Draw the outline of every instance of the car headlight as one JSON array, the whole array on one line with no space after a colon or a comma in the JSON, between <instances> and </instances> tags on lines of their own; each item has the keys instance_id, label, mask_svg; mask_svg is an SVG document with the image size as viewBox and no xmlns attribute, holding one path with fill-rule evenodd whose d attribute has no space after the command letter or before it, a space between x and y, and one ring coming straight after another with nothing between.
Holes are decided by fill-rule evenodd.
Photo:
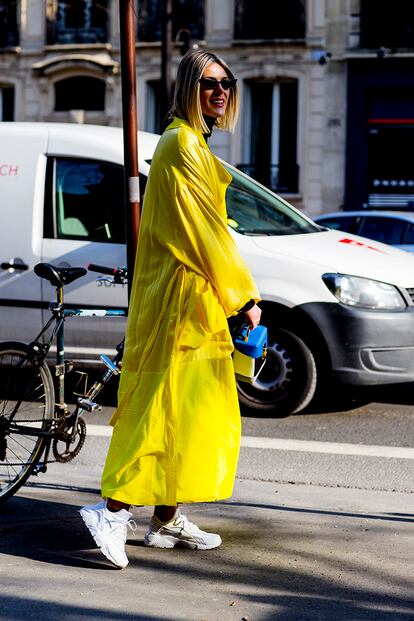
<instances>
[{"instance_id":1,"label":"car headlight","mask_svg":"<svg viewBox=\"0 0 414 621\"><path fill-rule=\"evenodd\" d=\"M366 278L348 275L331 273L327 273L322 276L324 282L328 288L339 301L350 306L380 310L399 310L406 307L406 303L396 287L392 285L378 281Z\"/></svg>"}]
</instances>

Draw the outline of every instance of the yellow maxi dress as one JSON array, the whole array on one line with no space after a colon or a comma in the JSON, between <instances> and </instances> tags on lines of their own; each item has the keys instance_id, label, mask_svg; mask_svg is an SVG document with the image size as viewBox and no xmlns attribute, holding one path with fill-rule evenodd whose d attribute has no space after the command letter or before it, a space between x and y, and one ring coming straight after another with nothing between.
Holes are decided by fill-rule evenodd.
<instances>
[{"instance_id":1,"label":"yellow maxi dress","mask_svg":"<svg viewBox=\"0 0 414 621\"><path fill-rule=\"evenodd\" d=\"M195 131L183 120L175 119L161 137L154 155L145 193L136 264L126 332L126 344L118 398L118 406L111 421L114 429L102 478L102 495L134 505L174 505L181 502L215 501L232 495L240 443L240 417L232 358L233 348L226 317L233 315L251 299L260 300L257 287L230 234L226 223L225 191L232 178L210 151L202 134Z\"/></svg>"}]
</instances>

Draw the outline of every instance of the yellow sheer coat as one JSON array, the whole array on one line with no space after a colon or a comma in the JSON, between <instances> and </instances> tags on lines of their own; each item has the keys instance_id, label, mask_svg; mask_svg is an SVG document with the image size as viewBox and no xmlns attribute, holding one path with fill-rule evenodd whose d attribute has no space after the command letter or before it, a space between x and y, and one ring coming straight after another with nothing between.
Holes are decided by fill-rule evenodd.
<instances>
[{"instance_id":1,"label":"yellow sheer coat","mask_svg":"<svg viewBox=\"0 0 414 621\"><path fill-rule=\"evenodd\" d=\"M174 119L161 138L154 155L146 189L126 334L126 345L117 406L111 422L114 430L102 478L102 495L135 505L174 505L179 502L212 501L230 496L233 488L240 443L240 416L231 354L233 349L226 318L236 313L249 299L259 300L259 294L251 275L236 247L226 223L225 191L232 178L210 151L201 133L196 132L182 120Z\"/></svg>"}]
</instances>

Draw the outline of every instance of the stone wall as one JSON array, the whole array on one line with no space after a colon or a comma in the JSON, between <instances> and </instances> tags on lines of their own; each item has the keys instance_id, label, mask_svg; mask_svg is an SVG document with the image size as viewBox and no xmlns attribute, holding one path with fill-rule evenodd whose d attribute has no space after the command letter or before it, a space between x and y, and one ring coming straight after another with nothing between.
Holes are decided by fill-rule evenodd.
<instances>
[{"instance_id":1,"label":"stone wall","mask_svg":"<svg viewBox=\"0 0 414 621\"><path fill-rule=\"evenodd\" d=\"M206 0L206 29L204 45L223 56L239 79L242 104L245 99L245 80L260 79L276 82L282 78L294 78L298 80L298 118L297 149L300 172L298 193L287 198L311 215L339 208L343 202L344 174L346 77L344 56L353 26L352 13L358 10L350 0L307 0L307 32L305 41L296 43L267 42L259 44L233 42L234 0ZM18 48L0 52L0 86L13 85L15 89L15 121L48 121L81 122L114 125L121 125L121 98L118 3L112 0L110 19L110 41L105 45L46 45L46 0L20 0L20 43ZM54 85L56 81L75 75L89 76L104 80L106 84L106 103L104 112L54 112ZM147 130L150 114L148 108L148 82L160 78L160 44L137 44L137 85L139 109L139 127ZM247 128L246 115L242 113L237 130L233 135L216 132L211 141L211 148L221 157L235 164L243 161L243 151ZM174 75L180 58L179 50L176 46L173 64ZM331 55L323 65L323 57L327 50Z\"/></svg>"}]
</instances>

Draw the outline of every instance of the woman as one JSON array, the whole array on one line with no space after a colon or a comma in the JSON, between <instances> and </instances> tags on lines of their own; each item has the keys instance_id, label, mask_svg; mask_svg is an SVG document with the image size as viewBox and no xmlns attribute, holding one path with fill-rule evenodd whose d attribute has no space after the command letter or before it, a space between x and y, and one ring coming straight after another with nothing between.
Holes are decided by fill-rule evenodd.
<instances>
[{"instance_id":1,"label":"woman","mask_svg":"<svg viewBox=\"0 0 414 621\"><path fill-rule=\"evenodd\" d=\"M81 510L82 517L104 555L118 567L126 567L125 543L131 505L156 505L144 542L147 546L164 547L179 545L197 549L211 549L221 544L219 535L202 531L188 520L177 507L179 503L213 501L232 495L240 442L240 418L232 358L233 347L226 318L243 311L252 328L259 323L261 311L256 304L260 297L252 277L236 247L226 223L225 193L231 177L209 150L205 139L215 126L232 131L237 120L238 100L236 80L223 60L209 52L198 50L186 53L179 66L170 124L162 136L155 151L146 188L126 334L126 343L117 407L111 422L114 428L102 479L102 496L108 500Z\"/></svg>"}]
</instances>

